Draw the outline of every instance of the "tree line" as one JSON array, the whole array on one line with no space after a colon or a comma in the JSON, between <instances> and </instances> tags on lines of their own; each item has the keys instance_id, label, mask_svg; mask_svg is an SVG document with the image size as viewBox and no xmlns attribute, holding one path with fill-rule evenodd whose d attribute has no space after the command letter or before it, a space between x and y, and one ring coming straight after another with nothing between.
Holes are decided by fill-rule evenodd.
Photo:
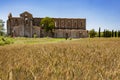
<instances>
[{"instance_id":1,"label":"tree line","mask_svg":"<svg viewBox=\"0 0 120 80\"><path fill-rule=\"evenodd\" d=\"M0 36L3 36L4 34L4 22L1 18L0 20Z\"/></svg>"},{"instance_id":2,"label":"tree line","mask_svg":"<svg viewBox=\"0 0 120 80\"><path fill-rule=\"evenodd\" d=\"M89 37L93 38L94 37L120 37L120 30L116 31L118 30L114 31L114 30L111 31L107 29L104 29L104 31L101 31L101 28L99 28L98 32L93 29L89 31Z\"/></svg>"}]
</instances>

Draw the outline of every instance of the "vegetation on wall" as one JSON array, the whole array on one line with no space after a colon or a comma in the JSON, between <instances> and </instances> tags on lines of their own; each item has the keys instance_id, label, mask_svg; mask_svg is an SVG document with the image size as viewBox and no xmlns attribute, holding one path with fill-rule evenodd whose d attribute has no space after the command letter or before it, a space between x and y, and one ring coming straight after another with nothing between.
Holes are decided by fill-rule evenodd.
<instances>
[{"instance_id":1,"label":"vegetation on wall","mask_svg":"<svg viewBox=\"0 0 120 80\"><path fill-rule=\"evenodd\" d=\"M40 25L41 23L42 28L44 28L47 33L50 31L52 33L53 28L54 30L55 24L54 19L49 17L46 17L42 19Z\"/></svg>"}]
</instances>

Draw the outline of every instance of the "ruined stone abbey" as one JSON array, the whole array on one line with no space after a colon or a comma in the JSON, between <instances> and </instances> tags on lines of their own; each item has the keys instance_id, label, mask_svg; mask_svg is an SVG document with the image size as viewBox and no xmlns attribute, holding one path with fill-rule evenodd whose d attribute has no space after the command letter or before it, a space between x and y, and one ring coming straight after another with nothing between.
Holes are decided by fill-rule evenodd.
<instances>
[{"instance_id":1,"label":"ruined stone abbey","mask_svg":"<svg viewBox=\"0 0 120 80\"><path fill-rule=\"evenodd\" d=\"M88 31L86 29L86 19L76 18L53 18L55 23L55 28L53 29L53 33L55 34L48 33L48 35L45 31L44 28L40 27L43 25L40 25L40 23L43 18L34 18L31 13L27 12L23 12L25 13L20 14L20 17L12 17L12 16L11 12L8 16L7 25L7 34L11 36L20 37L33 37L35 33L37 37L45 37L47 35L50 37L61 38L63 38L67 36L73 38L81 38L88 37Z\"/></svg>"}]
</instances>

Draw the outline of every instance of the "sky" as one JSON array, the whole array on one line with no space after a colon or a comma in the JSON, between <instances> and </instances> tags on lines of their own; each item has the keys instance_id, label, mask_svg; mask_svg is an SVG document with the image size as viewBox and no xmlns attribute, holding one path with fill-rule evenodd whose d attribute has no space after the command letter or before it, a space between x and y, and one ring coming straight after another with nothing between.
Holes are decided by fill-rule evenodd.
<instances>
[{"instance_id":1,"label":"sky","mask_svg":"<svg viewBox=\"0 0 120 80\"><path fill-rule=\"evenodd\" d=\"M112 30L120 30L120 0L1 0L0 3L0 19L2 19L6 22L8 18L8 14L11 13L13 17L19 17L19 14L24 13L22 12L27 11L34 15L32 16L34 17L47 17L45 16L60 18L86 18L86 29L88 30L95 29L97 31L101 26L101 30L107 29ZM6 29L6 24L5 27Z\"/></svg>"}]
</instances>

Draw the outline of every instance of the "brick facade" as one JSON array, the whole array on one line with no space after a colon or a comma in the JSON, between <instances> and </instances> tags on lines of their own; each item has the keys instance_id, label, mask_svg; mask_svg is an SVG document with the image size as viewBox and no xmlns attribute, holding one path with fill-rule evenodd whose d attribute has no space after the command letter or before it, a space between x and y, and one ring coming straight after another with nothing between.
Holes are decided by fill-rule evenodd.
<instances>
[{"instance_id":1,"label":"brick facade","mask_svg":"<svg viewBox=\"0 0 120 80\"><path fill-rule=\"evenodd\" d=\"M35 35L36 33L37 37L43 37L47 35L49 35L51 37L62 37L60 38L66 37L66 34L68 37L75 38L88 37L88 33L86 29L86 19L76 18L53 18L55 22L55 27L53 32L54 32L53 34L49 33L47 34L44 30L43 28L42 30L40 23L42 19L43 18L33 18L32 14L28 13L30 12L25 12L21 14L20 13L20 17L12 17L12 16L11 12L8 17L7 24L7 34L12 36L21 37L33 37L34 33Z\"/></svg>"}]
</instances>

